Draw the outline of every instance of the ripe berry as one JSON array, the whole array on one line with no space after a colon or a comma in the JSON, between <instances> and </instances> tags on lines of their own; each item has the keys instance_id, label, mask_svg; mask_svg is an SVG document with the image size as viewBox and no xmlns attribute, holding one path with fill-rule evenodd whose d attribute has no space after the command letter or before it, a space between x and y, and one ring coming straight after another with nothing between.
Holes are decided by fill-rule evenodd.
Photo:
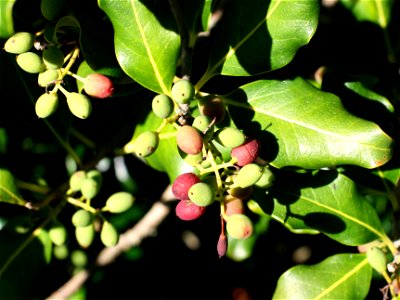
<instances>
[{"instance_id":1,"label":"ripe berry","mask_svg":"<svg viewBox=\"0 0 400 300\"><path fill-rule=\"evenodd\" d=\"M55 70L61 68L64 63L64 55L60 49L56 46L48 46L48 47L44 49L42 55L43 61L47 69L51 69Z\"/></svg>"},{"instance_id":2,"label":"ripe berry","mask_svg":"<svg viewBox=\"0 0 400 300\"><path fill-rule=\"evenodd\" d=\"M255 163L251 163L244 166L238 171L237 175L234 179L234 185L242 188L246 188L251 186L255 184L261 177L263 173L263 168Z\"/></svg>"},{"instance_id":3,"label":"ripe berry","mask_svg":"<svg viewBox=\"0 0 400 300\"><path fill-rule=\"evenodd\" d=\"M233 127L224 127L216 132L215 139L218 143L225 147L229 148L233 148L237 147L241 145L245 142L246 138L244 134L238 129Z\"/></svg>"},{"instance_id":4,"label":"ripe berry","mask_svg":"<svg viewBox=\"0 0 400 300\"><path fill-rule=\"evenodd\" d=\"M36 115L40 118L45 118L51 115L57 110L59 101L57 93L45 93L40 96L37 100L35 104L35 109Z\"/></svg>"},{"instance_id":5,"label":"ripe berry","mask_svg":"<svg viewBox=\"0 0 400 300\"><path fill-rule=\"evenodd\" d=\"M196 174L189 172L188 173L184 173L180 175L175 179L173 184L172 187L172 192L174 196L178 199L183 200L188 200L189 198L188 193L190 188L195 184L200 182L201 180Z\"/></svg>"},{"instance_id":6,"label":"ripe berry","mask_svg":"<svg viewBox=\"0 0 400 300\"><path fill-rule=\"evenodd\" d=\"M187 104L193 99L195 92L194 86L193 85L190 81L183 79L181 79L174 83L172 87L171 92L172 99L180 104Z\"/></svg>"},{"instance_id":7,"label":"ripe berry","mask_svg":"<svg viewBox=\"0 0 400 300\"><path fill-rule=\"evenodd\" d=\"M189 200L181 200L177 203L175 211L176 212L176 216L182 220L188 221L197 219L205 213L206 207L199 206L195 204Z\"/></svg>"},{"instance_id":8,"label":"ripe berry","mask_svg":"<svg viewBox=\"0 0 400 300\"><path fill-rule=\"evenodd\" d=\"M88 75L85 79L83 88L87 94L95 98L106 98L112 96L114 92L114 85L111 79L108 77L102 74L98 73L93 73Z\"/></svg>"},{"instance_id":9,"label":"ripe berry","mask_svg":"<svg viewBox=\"0 0 400 300\"><path fill-rule=\"evenodd\" d=\"M226 221L226 230L229 235L233 238L238 239L243 239L247 238L251 236L253 232L253 225L251 219L247 216L243 214L232 214L234 215L229 216Z\"/></svg>"},{"instance_id":10,"label":"ripe berry","mask_svg":"<svg viewBox=\"0 0 400 300\"><path fill-rule=\"evenodd\" d=\"M102 242L106 247L110 247L116 245L119 239L119 234L113 224L107 221L105 221L102 226L102 228L100 234L100 238Z\"/></svg>"},{"instance_id":11,"label":"ripe berry","mask_svg":"<svg viewBox=\"0 0 400 300\"><path fill-rule=\"evenodd\" d=\"M215 198L215 192L211 185L208 184L204 182L198 182L191 186L188 192L188 196L191 201L195 204L199 206L206 206L210 205L214 202Z\"/></svg>"},{"instance_id":12,"label":"ripe berry","mask_svg":"<svg viewBox=\"0 0 400 300\"><path fill-rule=\"evenodd\" d=\"M226 112L225 104L224 103L222 98L216 95L207 95L199 100L198 102L199 106L199 110L202 115L204 115L208 116L211 120L215 119L215 123L217 124L223 120L225 116Z\"/></svg>"},{"instance_id":13,"label":"ripe berry","mask_svg":"<svg viewBox=\"0 0 400 300\"><path fill-rule=\"evenodd\" d=\"M70 92L67 96L66 98L68 106L72 114L81 119L85 119L91 114L92 108L91 102L89 98L82 94L75 92Z\"/></svg>"},{"instance_id":14,"label":"ripe berry","mask_svg":"<svg viewBox=\"0 0 400 300\"><path fill-rule=\"evenodd\" d=\"M18 32L8 38L4 45L4 50L9 53L16 54L21 54L29 51L33 46L35 39L35 35L29 32Z\"/></svg>"},{"instance_id":15,"label":"ripe berry","mask_svg":"<svg viewBox=\"0 0 400 300\"><path fill-rule=\"evenodd\" d=\"M237 159L237 160L236 164L239 166L243 166L250 163L254 162L258 156L260 151L260 147L261 145L259 141L255 139L247 139L243 144L239 146L232 149L231 152L231 157L233 157Z\"/></svg>"},{"instance_id":16,"label":"ripe berry","mask_svg":"<svg viewBox=\"0 0 400 300\"><path fill-rule=\"evenodd\" d=\"M83 227L76 227L75 230L75 236L78 243L81 247L86 248L90 246L94 239L95 234L95 230L93 224L90 224L90 225Z\"/></svg>"},{"instance_id":17,"label":"ripe berry","mask_svg":"<svg viewBox=\"0 0 400 300\"><path fill-rule=\"evenodd\" d=\"M158 147L159 143L159 136L157 132L151 131L146 131L142 133L136 138L136 139L134 143L134 151L138 156L142 157L146 157L154 153Z\"/></svg>"},{"instance_id":18,"label":"ripe berry","mask_svg":"<svg viewBox=\"0 0 400 300\"><path fill-rule=\"evenodd\" d=\"M174 106L173 102L170 97L164 94L159 94L154 97L152 101L152 109L155 115L156 115L161 118L167 118L173 111Z\"/></svg>"},{"instance_id":19,"label":"ripe berry","mask_svg":"<svg viewBox=\"0 0 400 300\"><path fill-rule=\"evenodd\" d=\"M134 198L133 195L127 192L122 191L112 194L107 200L105 206L105 210L107 210L112 213L121 213L127 210L132 206L134 202Z\"/></svg>"},{"instance_id":20,"label":"ripe berry","mask_svg":"<svg viewBox=\"0 0 400 300\"><path fill-rule=\"evenodd\" d=\"M179 148L185 153L193 155L201 153L203 145L203 140L200 132L195 128L189 125L183 125L178 128L176 137L176 141Z\"/></svg>"},{"instance_id":21,"label":"ripe berry","mask_svg":"<svg viewBox=\"0 0 400 300\"><path fill-rule=\"evenodd\" d=\"M223 201L225 213L226 216L230 216L234 214L243 214L245 209L244 204L242 199L237 198L230 195L226 195L228 196L225 196Z\"/></svg>"},{"instance_id":22,"label":"ripe berry","mask_svg":"<svg viewBox=\"0 0 400 300\"><path fill-rule=\"evenodd\" d=\"M30 73L34 74L39 73L45 70L45 66L41 57L37 54L33 52L26 52L19 54L16 59L17 63L21 69L28 73Z\"/></svg>"}]
</instances>

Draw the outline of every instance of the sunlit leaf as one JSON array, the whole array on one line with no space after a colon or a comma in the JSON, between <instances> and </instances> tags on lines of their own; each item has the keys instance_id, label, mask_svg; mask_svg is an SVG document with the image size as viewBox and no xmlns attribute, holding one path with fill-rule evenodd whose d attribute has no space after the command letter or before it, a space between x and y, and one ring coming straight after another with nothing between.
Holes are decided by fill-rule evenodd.
<instances>
[{"instance_id":1,"label":"sunlit leaf","mask_svg":"<svg viewBox=\"0 0 400 300\"><path fill-rule=\"evenodd\" d=\"M7 38L14 34L14 22L12 12L13 14L13 7L16 0L9 0L7 1L0 1L0 38L6 39Z\"/></svg>"},{"instance_id":2,"label":"sunlit leaf","mask_svg":"<svg viewBox=\"0 0 400 300\"><path fill-rule=\"evenodd\" d=\"M0 202L6 202L8 203L20 205L24 205L25 201L22 199L20 194L15 184L15 180L14 177L10 171L6 169L0 169Z\"/></svg>"},{"instance_id":3,"label":"sunlit leaf","mask_svg":"<svg viewBox=\"0 0 400 300\"><path fill-rule=\"evenodd\" d=\"M330 167L344 164L355 165L367 168L374 168L382 165L391 159L393 149L393 140L375 123L362 119L351 114L344 108L339 98L333 94L321 91L300 77L293 80L280 81L276 80L262 80L253 82L243 86L225 96L233 119L237 126L250 131L261 139L266 135L264 143L268 158L273 166L280 168L290 166L306 168L315 168Z\"/></svg>"},{"instance_id":4,"label":"sunlit leaf","mask_svg":"<svg viewBox=\"0 0 400 300\"><path fill-rule=\"evenodd\" d=\"M337 254L326 259L318 264L312 265L299 265L292 268L283 273L279 279L277 286L272 299L298 300L313 299L365 299L369 291L372 273L372 271L365 254Z\"/></svg>"}]
</instances>

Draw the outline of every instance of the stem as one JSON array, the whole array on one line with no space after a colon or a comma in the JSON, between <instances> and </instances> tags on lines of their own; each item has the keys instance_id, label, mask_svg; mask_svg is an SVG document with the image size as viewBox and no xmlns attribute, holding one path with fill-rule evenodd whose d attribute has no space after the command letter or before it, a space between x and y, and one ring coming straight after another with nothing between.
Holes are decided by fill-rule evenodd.
<instances>
[{"instance_id":1,"label":"stem","mask_svg":"<svg viewBox=\"0 0 400 300\"><path fill-rule=\"evenodd\" d=\"M67 201L75 206L85 209L87 211L91 212L93 214L97 214L97 210L91 206L90 205L89 203L85 203L78 200L74 198L68 196Z\"/></svg>"}]
</instances>

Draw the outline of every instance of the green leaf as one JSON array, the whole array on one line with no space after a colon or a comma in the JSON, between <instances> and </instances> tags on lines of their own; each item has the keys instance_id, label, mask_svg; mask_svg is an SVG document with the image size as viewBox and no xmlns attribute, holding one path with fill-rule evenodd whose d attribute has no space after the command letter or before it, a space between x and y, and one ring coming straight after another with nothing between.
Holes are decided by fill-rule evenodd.
<instances>
[{"instance_id":1,"label":"green leaf","mask_svg":"<svg viewBox=\"0 0 400 300\"><path fill-rule=\"evenodd\" d=\"M344 175L333 171L318 171L315 175L301 174L296 175L284 174L276 179L276 184L269 191L269 196L273 199L263 198L255 199L263 207L263 202L274 200L273 206L270 210L271 216L292 231L298 233L314 233L321 232L334 240L346 245L355 246L379 239L389 242L376 211L358 191L353 181Z\"/></svg>"},{"instance_id":2,"label":"green leaf","mask_svg":"<svg viewBox=\"0 0 400 300\"><path fill-rule=\"evenodd\" d=\"M190 1L184 0L180 0L179 4L181 7L182 16L185 22L185 24L189 30L189 32L195 36L197 33L208 30L208 23L211 16L211 12L213 1L211 0L194 0Z\"/></svg>"},{"instance_id":3,"label":"green leaf","mask_svg":"<svg viewBox=\"0 0 400 300\"><path fill-rule=\"evenodd\" d=\"M0 38L4 39L9 38L13 33L14 35L14 29L13 14L12 16L13 11L13 7L16 1L17 0L10 0L6 1L0 1Z\"/></svg>"},{"instance_id":4,"label":"green leaf","mask_svg":"<svg viewBox=\"0 0 400 300\"><path fill-rule=\"evenodd\" d=\"M392 7L394 2L393 0L377 0L361 1L357 1L341 0L342 5L351 11L358 21L367 21L372 22L381 27L386 28L390 20Z\"/></svg>"},{"instance_id":5,"label":"green leaf","mask_svg":"<svg viewBox=\"0 0 400 300\"><path fill-rule=\"evenodd\" d=\"M300 77L293 80L280 81L276 80L261 80L246 84L224 97L234 121L240 128L250 130L262 139L262 135L270 135L264 142L269 152L267 159L277 168L292 166L304 168L315 168L330 167L347 164L360 166L366 168L373 168L383 165L391 159L394 142L378 125L350 114L343 106L339 98L333 94L321 91Z\"/></svg>"},{"instance_id":6,"label":"green leaf","mask_svg":"<svg viewBox=\"0 0 400 300\"><path fill-rule=\"evenodd\" d=\"M283 273L279 279L277 286L272 299L296 299L294 300L306 299L365 299L368 294L372 275L372 271L365 254L337 254L326 259L318 264L312 265L299 265L292 268Z\"/></svg>"},{"instance_id":7,"label":"green leaf","mask_svg":"<svg viewBox=\"0 0 400 300\"><path fill-rule=\"evenodd\" d=\"M197 84L199 88L215 75L245 76L258 74L283 67L291 61L299 48L307 44L315 32L317 27L319 14L319 2L312 0L294 1L274 0L270 1L258 0L247 2L235 0L227 2L224 11L224 16L221 22L220 34L216 38L216 43L212 50L211 57L207 71Z\"/></svg>"},{"instance_id":8,"label":"green leaf","mask_svg":"<svg viewBox=\"0 0 400 300\"><path fill-rule=\"evenodd\" d=\"M148 1L126 0L122 1L102 0L98 0L99 6L107 14L111 21L114 29L115 48L117 59L124 72L137 82L148 89L157 93L170 94L170 90L172 85L176 70L178 56L180 51L180 38L177 32L175 21L173 16L169 8L167 1Z\"/></svg>"},{"instance_id":9,"label":"green leaf","mask_svg":"<svg viewBox=\"0 0 400 300\"><path fill-rule=\"evenodd\" d=\"M13 204L21 205L25 205L25 201L22 199L20 194L15 184L15 182L14 178L12 174L9 170L5 169L0 169L0 202L5 202Z\"/></svg>"}]
</instances>

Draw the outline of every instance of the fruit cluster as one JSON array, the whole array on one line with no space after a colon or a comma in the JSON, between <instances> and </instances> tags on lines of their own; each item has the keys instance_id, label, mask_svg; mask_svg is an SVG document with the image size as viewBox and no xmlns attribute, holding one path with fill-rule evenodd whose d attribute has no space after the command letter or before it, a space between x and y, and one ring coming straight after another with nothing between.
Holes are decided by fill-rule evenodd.
<instances>
[{"instance_id":1,"label":"fruit cluster","mask_svg":"<svg viewBox=\"0 0 400 300\"><path fill-rule=\"evenodd\" d=\"M261 144L259 140L247 136L239 129L232 125L227 125L223 121L228 113L223 98L217 95L202 95L196 92L190 81L181 78L172 85L170 95L159 94L154 97L152 103L152 112L165 121L156 131L144 131L124 146L125 153L133 153L140 157L148 157L157 150L160 140L160 135L166 123L172 124L176 130L176 142L178 151L182 159L193 167L192 171L181 174L175 179L172 185L172 192L178 201L175 211L178 218L187 221L197 219L205 213L207 207L216 202L220 205L222 227L217 249L220 257L224 255L227 249L227 240L225 234L225 229L230 238L241 239L250 237L253 232L253 223L250 217L246 215L245 202L252 197L254 189L267 189L273 185L274 175L268 165L259 158Z\"/></svg>"},{"instance_id":2,"label":"fruit cluster","mask_svg":"<svg viewBox=\"0 0 400 300\"><path fill-rule=\"evenodd\" d=\"M84 78L72 72L71 69L77 58L80 51L77 43L68 43L64 46L63 44L49 39L45 31L35 34L28 32L18 32L11 36L4 44L4 50L9 53L16 55L16 62L21 69L26 72L32 74L37 74L39 86L45 88L45 92L39 96L35 104L35 109L36 115L40 118L45 118L50 116L57 110L59 103L59 91L65 96L68 107L72 114L81 119L85 119L91 114L92 108L92 104L89 96L95 98L106 98L112 96L114 92L114 84L110 78L102 74L94 72L88 75ZM65 89L62 84L65 76L71 76L83 83L83 90L86 94L73 91L71 92ZM47 1L43 1L42 10L48 16L48 9L45 9Z\"/></svg>"},{"instance_id":3,"label":"fruit cluster","mask_svg":"<svg viewBox=\"0 0 400 300\"><path fill-rule=\"evenodd\" d=\"M75 229L75 236L78 243L82 248L86 248L90 246L95 238L96 230L100 230L100 241L107 247L113 246L119 241L119 233L112 223L108 219L106 214L115 214L124 212L131 208L135 199L132 194L124 191L115 192L107 198L104 205L100 208L92 206L91 200L97 196L100 190L102 183L102 173L95 169L87 171L79 170L71 175L69 181L69 188L67 192L67 201L76 208L75 212L72 214L71 221ZM67 238L67 232L64 225L60 222L54 221L49 231L50 237L56 247L61 248L64 246Z\"/></svg>"}]
</instances>

